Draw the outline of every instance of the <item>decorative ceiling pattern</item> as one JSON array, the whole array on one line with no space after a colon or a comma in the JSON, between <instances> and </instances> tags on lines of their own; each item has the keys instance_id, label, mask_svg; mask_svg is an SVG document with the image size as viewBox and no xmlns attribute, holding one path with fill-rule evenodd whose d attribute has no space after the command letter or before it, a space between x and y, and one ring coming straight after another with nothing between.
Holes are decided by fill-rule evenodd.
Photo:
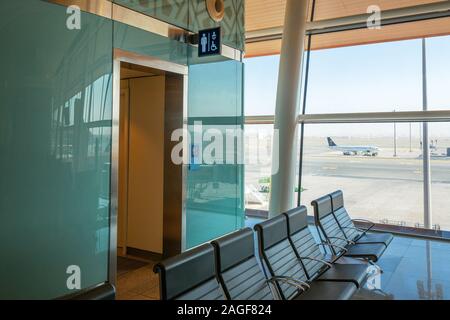
<instances>
[{"instance_id":1,"label":"decorative ceiling pattern","mask_svg":"<svg viewBox=\"0 0 450 320\"><path fill-rule=\"evenodd\" d=\"M379 30L362 29L321 35L312 37L311 49L322 49L372 43L445 35L450 34L450 27L449 18L419 21L411 23L399 24L384 27ZM377 5L382 10L388 10L435 3L446 2L444 0L328 0L315 0L314 21L337 18L361 14L365 14L369 5ZM285 10L286 0L246 0L246 31L251 32L283 27ZM281 49L281 39L273 39L268 41L246 43L246 57L252 57L279 54ZM312 10L312 0L310 0L308 10L309 22Z\"/></svg>"},{"instance_id":2,"label":"decorative ceiling pattern","mask_svg":"<svg viewBox=\"0 0 450 320\"><path fill-rule=\"evenodd\" d=\"M184 29L188 29L188 8L189 1L183 0L113 0L113 2L117 4L122 6L127 7L133 10L155 18L166 22L176 26Z\"/></svg>"},{"instance_id":3,"label":"decorative ceiling pattern","mask_svg":"<svg viewBox=\"0 0 450 320\"><path fill-rule=\"evenodd\" d=\"M245 29L244 22L245 16L244 12L245 8L244 4L244 0L224 0L225 10L225 14L223 20L219 23L215 22L210 16L207 10L205 0L114 0L113 2L117 4L166 22L176 26L196 33L199 30L219 26L222 28L223 43L237 49L243 50L245 45Z\"/></svg>"}]
</instances>

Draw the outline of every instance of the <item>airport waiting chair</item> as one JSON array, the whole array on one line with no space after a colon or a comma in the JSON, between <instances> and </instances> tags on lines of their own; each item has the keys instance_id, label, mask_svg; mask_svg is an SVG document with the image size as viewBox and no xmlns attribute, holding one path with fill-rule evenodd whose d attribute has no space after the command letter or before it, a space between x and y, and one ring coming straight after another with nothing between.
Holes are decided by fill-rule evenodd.
<instances>
[{"instance_id":1,"label":"airport waiting chair","mask_svg":"<svg viewBox=\"0 0 450 320\"><path fill-rule=\"evenodd\" d=\"M347 239L357 243L382 243L387 247L393 239L393 235L389 233L368 233L373 228L375 224L373 222L363 219L351 219L344 205L343 191L338 190L330 194L333 214L338 223L346 238ZM358 228L354 225L354 221L359 221L364 222L369 224L369 227L365 229Z\"/></svg>"},{"instance_id":2,"label":"airport waiting chair","mask_svg":"<svg viewBox=\"0 0 450 320\"><path fill-rule=\"evenodd\" d=\"M212 241L212 245L215 247L216 258L217 274L228 300L279 300L281 297L275 285L276 280L286 283L298 290L303 290L300 284L288 278L278 279L274 278L268 279L262 269L255 255L254 242L254 234L251 229L246 228Z\"/></svg>"},{"instance_id":3,"label":"airport waiting chair","mask_svg":"<svg viewBox=\"0 0 450 320\"><path fill-rule=\"evenodd\" d=\"M326 243L317 244L308 226L307 215L307 209L304 205L284 213L287 219L288 236L292 246L296 255L302 262L307 276L310 280L315 279L319 281L353 282L359 289L367 279L368 273L367 266L363 264L344 264L336 263L336 256L330 262L320 248L321 245L328 247L333 245Z\"/></svg>"},{"instance_id":4,"label":"airport waiting chair","mask_svg":"<svg viewBox=\"0 0 450 320\"><path fill-rule=\"evenodd\" d=\"M160 296L161 300L226 300L222 287L216 277L216 271L214 249L211 244L206 244L159 263L154 268L154 272L159 274L160 278Z\"/></svg>"},{"instance_id":5,"label":"airport waiting chair","mask_svg":"<svg viewBox=\"0 0 450 320\"><path fill-rule=\"evenodd\" d=\"M303 292L297 292L295 288L284 283L277 283L279 291L284 299L311 300L349 300L358 288L353 282L340 282L314 281L308 278L302 265L301 261L297 256L289 240L287 228L287 219L285 215L281 215L254 226L258 236L258 243L261 259L272 277L286 277L299 281L305 288Z\"/></svg>"},{"instance_id":6,"label":"airport waiting chair","mask_svg":"<svg viewBox=\"0 0 450 320\"><path fill-rule=\"evenodd\" d=\"M386 249L385 245L380 243L362 244L356 244L354 241L346 239L345 236L333 214L330 194L310 202L314 209L314 213L315 223L320 237L324 237L324 241L330 244L330 250L334 255L341 256L364 259L369 263L376 266L374 263L378 261Z\"/></svg>"}]
</instances>

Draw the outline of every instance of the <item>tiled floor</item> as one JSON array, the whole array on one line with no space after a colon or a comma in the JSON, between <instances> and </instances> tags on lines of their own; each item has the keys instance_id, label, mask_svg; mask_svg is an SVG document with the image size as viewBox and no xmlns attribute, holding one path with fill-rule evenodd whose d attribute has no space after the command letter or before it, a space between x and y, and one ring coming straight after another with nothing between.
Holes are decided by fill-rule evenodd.
<instances>
[{"instance_id":1,"label":"tiled floor","mask_svg":"<svg viewBox=\"0 0 450 320\"><path fill-rule=\"evenodd\" d=\"M384 270L383 274L378 274L372 277L366 287L355 294L354 299L396 299L400 300L415 299L450 299L450 242L432 241L396 236L378 263ZM117 283L117 300L150 300L159 299L159 291L158 276L152 272L153 263L140 263L127 262L122 264Z\"/></svg>"},{"instance_id":2,"label":"tiled floor","mask_svg":"<svg viewBox=\"0 0 450 320\"><path fill-rule=\"evenodd\" d=\"M159 300L159 280L157 275L153 273L153 263L146 263L136 260L121 258L119 256L118 271L118 275L116 288L117 292L116 300Z\"/></svg>"}]
</instances>

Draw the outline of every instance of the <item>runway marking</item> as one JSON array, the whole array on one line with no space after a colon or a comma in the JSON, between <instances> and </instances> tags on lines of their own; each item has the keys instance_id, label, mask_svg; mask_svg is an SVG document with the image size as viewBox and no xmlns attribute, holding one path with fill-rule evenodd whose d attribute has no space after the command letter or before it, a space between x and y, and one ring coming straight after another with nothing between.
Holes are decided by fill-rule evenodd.
<instances>
[{"instance_id":1,"label":"runway marking","mask_svg":"<svg viewBox=\"0 0 450 320\"><path fill-rule=\"evenodd\" d=\"M415 174L422 174L422 171L414 171Z\"/></svg>"},{"instance_id":2,"label":"runway marking","mask_svg":"<svg viewBox=\"0 0 450 320\"><path fill-rule=\"evenodd\" d=\"M322 170L337 170L337 167L322 167Z\"/></svg>"}]
</instances>

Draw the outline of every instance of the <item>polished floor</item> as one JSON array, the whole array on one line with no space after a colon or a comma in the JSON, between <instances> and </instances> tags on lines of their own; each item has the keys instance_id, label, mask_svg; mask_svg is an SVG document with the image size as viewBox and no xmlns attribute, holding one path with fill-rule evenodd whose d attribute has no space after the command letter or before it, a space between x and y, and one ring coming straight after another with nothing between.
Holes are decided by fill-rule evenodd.
<instances>
[{"instance_id":1,"label":"polished floor","mask_svg":"<svg viewBox=\"0 0 450 320\"><path fill-rule=\"evenodd\" d=\"M425 300L450 300L450 242L435 241L396 236L378 263L384 273L374 273L369 279L365 286L354 295L353 299ZM159 289L158 276L152 270L154 264L149 262L144 263L140 261L118 260L117 300L154 300L159 299Z\"/></svg>"},{"instance_id":2,"label":"polished floor","mask_svg":"<svg viewBox=\"0 0 450 320\"><path fill-rule=\"evenodd\" d=\"M436 241L405 237L396 236L380 260L378 264L385 271L380 275L376 276L372 284L368 284L369 287L375 287L386 295L378 295L378 298L401 300L450 300L450 242ZM368 291L363 289L354 296L355 299L369 299L373 297Z\"/></svg>"}]
</instances>

